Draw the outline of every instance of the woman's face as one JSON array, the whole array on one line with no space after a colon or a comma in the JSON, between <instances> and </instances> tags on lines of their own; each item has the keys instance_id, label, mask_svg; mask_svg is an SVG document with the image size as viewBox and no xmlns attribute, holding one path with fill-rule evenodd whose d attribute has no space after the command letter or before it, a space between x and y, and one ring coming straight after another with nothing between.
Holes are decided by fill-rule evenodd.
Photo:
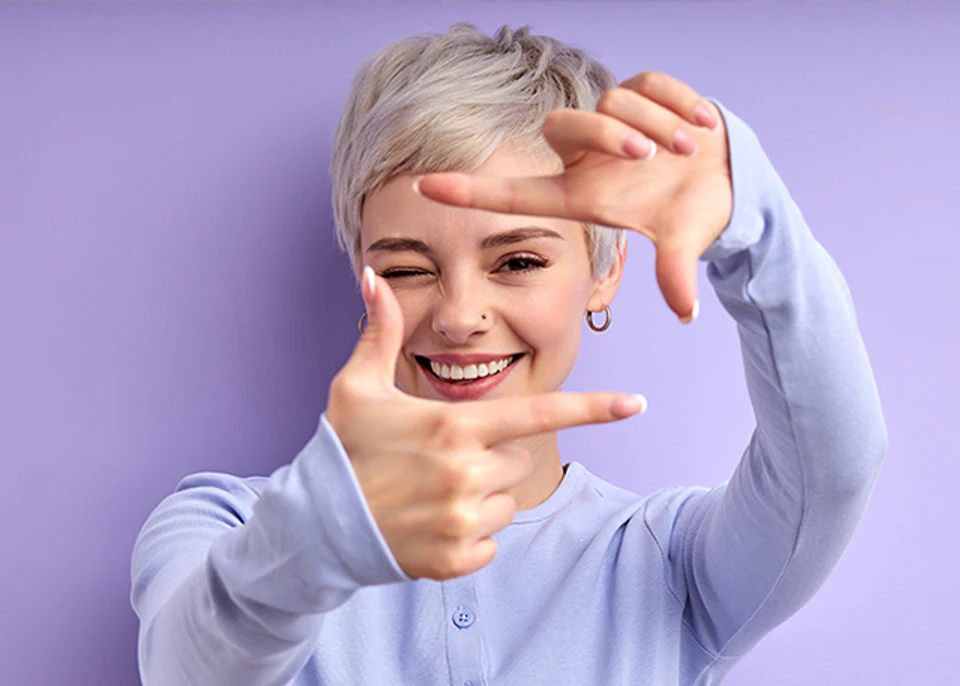
<instances>
[{"instance_id":1,"label":"woman's face","mask_svg":"<svg viewBox=\"0 0 960 686\"><path fill-rule=\"evenodd\" d=\"M368 264L391 285L404 315L403 345L397 363L396 386L410 395L448 401L532 394L560 389L573 367L577 355L585 309L600 310L611 301L621 278L625 249L606 279L593 280L583 225L574 221L502 214L442 205L423 198L412 189L413 176L401 175L392 179L365 201L361 231L362 264ZM517 154L505 147L492 156L476 173L505 177L551 174L557 170L548 163Z\"/></svg>"}]
</instances>

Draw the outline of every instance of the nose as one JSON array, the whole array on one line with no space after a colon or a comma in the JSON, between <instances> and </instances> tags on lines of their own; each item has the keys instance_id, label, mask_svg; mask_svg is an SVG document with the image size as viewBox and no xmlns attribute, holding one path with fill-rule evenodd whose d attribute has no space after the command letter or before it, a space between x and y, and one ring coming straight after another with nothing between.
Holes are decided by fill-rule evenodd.
<instances>
[{"instance_id":1,"label":"nose","mask_svg":"<svg viewBox=\"0 0 960 686\"><path fill-rule=\"evenodd\" d=\"M485 301L480 295L477 288L472 288L469 284L458 283L443 290L447 291L440 294L433 315L432 330L456 344L464 344L472 337L487 332L492 324L492 315L491 308L485 305Z\"/></svg>"}]
</instances>

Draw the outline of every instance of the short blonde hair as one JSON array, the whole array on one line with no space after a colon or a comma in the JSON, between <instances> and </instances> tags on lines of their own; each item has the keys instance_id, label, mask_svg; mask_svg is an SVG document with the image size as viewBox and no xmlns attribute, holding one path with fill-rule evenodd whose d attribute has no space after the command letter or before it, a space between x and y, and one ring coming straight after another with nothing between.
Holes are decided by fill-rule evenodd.
<instances>
[{"instance_id":1,"label":"short blonde hair","mask_svg":"<svg viewBox=\"0 0 960 686\"><path fill-rule=\"evenodd\" d=\"M331 164L332 200L336 232L341 250L352 251L353 272L358 275L362 263L360 229L364 201L397 173L418 174L443 171L474 171L503 144L509 142L522 153L556 156L539 133L548 113L559 108L594 109L602 93L616 85L616 80L608 69L584 51L545 36L534 36L527 25L515 31L504 25L491 38L469 23L456 23L444 34L425 34L402 39L376 52L359 68L336 130ZM593 277L605 277L626 237L624 230L585 224Z\"/></svg>"}]
</instances>

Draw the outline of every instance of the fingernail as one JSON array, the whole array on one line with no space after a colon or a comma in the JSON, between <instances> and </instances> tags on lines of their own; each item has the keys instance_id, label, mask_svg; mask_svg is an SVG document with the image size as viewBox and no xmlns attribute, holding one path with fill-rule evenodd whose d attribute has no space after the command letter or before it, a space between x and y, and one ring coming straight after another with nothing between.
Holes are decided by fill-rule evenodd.
<instances>
[{"instance_id":1,"label":"fingernail","mask_svg":"<svg viewBox=\"0 0 960 686\"><path fill-rule=\"evenodd\" d=\"M672 143L675 151L680 154L691 156L696 153L697 147L693 140L682 128L678 128L674 135Z\"/></svg>"},{"instance_id":2,"label":"fingernail","mask_svg":"<svg viewBox=\"0 0 960 686\"><path fill-rule=\"evenodd\" d=\"M697 319L699 315L700 309L700 304L698 298L694 303L692 311L690 315L685 317L681 317L679 320L681 324L687 324L691 323Z\"/></svg>"},{"instance_id":3,"label":"fingernail","mask_svg":"<svg viewBox=\"0 0 960 686\"><path fill-rule=\"evenodd\" d=\"M611 407L611 412L615 418L622 419L646 412L648 404L646 398L642 395L638 395L624 394L616 398Z\"/></svg>"},{"instance_id":4,"label":"fingernail","mask_svg":"<svg viewBox=\"0 0 960 686\"><path fill-rule=\"evenodd\" d=\"M416 194L422 196L422 193L420 189L420 182L422 177L419 176L414 179L413 184L413 189Z\"/></svg>"},{"instance_id":5,"label":"fingernail","mask_svg":"<svg viewBox=\"0 0 960 686\"><path fill-rule=\"evenodd\" d=\"M366 287L370 298L374 297L376 288L375 273L371 266L368 265L363 268L363 279L366 284Z\"/></svg>"},{"instance_id":6,"label":"fingernail","mask_svg":"<svg viewBox=\"0 0 960 686\"><path fill-rule=\"evenodd\" d=\"M642 136L637 134L628 133L624 135L621 145L624 152L629 156L646 161L652 158L655 154L656 150L656 146L655 142Z\"/></svg>"},{"instance_id":7,"label":"fingernail","mask_svg":"<svg viewBox=\"0 0 960 686\"><path fill-rule=\"evenodd\" d=\"M699 103L695 108L693 112L693 117L697 124L714 131L719 123L704 103Z\"/></svg>"}]
</instances>

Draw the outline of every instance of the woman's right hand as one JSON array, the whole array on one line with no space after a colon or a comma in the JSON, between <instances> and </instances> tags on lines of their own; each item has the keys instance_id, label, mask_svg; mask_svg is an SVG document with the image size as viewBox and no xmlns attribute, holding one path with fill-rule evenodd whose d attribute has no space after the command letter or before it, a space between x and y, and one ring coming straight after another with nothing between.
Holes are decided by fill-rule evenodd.
<instances>
[{"instance_id":1,"label":"woman's right hand","mask_svg":"<svg viewBox=\"0 0 960 686\"><path fill-rule=\"evenodd\" d=\"M361 289L368 313L368 324L353 353L331 383L326 416L345 449L377 525L401 568L410 576L441 580L467 575L491 563L497 548L491 535L511 524L517 508L514 498L505 492L524 481L532 472L532 458L512 440L578 425L615 421L641 412L643 404L632 395L616 393L558 393L453 403L429 400L407 395L394 386L396 362L401 349L404 326L400 306L388 284L368 267L364 272Z\"/></svg>"}]
</instances>

